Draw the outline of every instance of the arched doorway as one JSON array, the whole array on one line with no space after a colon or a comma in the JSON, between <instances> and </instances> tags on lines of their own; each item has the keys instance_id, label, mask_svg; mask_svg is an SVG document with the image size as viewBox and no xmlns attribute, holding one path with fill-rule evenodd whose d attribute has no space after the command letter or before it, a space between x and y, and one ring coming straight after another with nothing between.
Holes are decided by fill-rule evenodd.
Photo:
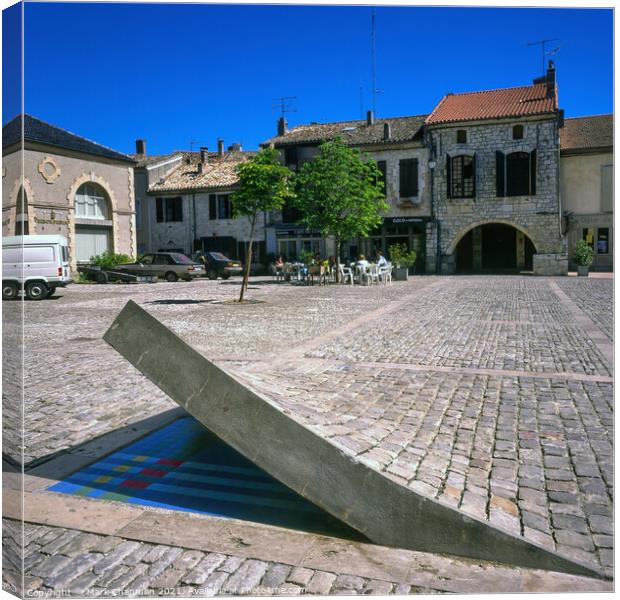
<instances>
[{"instance_id":1,"label":"arched doorway","mask_svg":"<svg viewBox=\"0 0 620 600\"><path fill-rule=\"evenodd\" d=\"M510 225L503 223L487 223L473 228L465 233L456 246L455 255L456 271L461 273L474 272L503 273L512 273L532 271L535 248L530 238L522 231Z\"/></svg>"},{"instance_id":2,"label":"arched doorway","mask_svg":"<svg viewBox=\"0 0 620 600\"><path fill-rule=\"evenodd\" d=\"M27 194L23 186L21 186L18 193L17 198L16 212L15 233L16 236L29 235L29 211Z\"/></svg>"},{"instance_id":3,"label":"arched doorway","mask_svg":"<svg viewBox=\"0 0 620 600\"><path fill-rule=\"evenodd\" d=\"M112 228L110 201L107 193L103 187L96 183L90 182L81 185L78 189L75 196L75 233L77 262L89 262L91 257L98 255L106 251L111 250Z\"/></svg>"}]
</instances>

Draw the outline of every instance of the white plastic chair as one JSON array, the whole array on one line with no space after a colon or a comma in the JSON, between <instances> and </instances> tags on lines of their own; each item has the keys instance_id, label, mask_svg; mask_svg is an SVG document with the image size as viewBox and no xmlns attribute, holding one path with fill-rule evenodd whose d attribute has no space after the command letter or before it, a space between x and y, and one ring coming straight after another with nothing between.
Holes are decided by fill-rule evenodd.
<instances>
[{"instance_id":1,"label":"white plastic chair","mask_svg":"<svg viewBox=\"0 0 620 600\"><path fill-rule=\"evenodd\" d=\"M379 278L381 282L385 285L389 282L391 285L392 281L392 271L393 267L391 263L389 263L380 269L379 274Z\"/></svg>"},{"instance_id":2,"label":"white plastic chair","mask_svg":"<svg viewBox=\"0 0 620 600\"><path fill-rule=\"evenodd\" d=\"M341 283L346 284L348 279L352 286L354 283L354 276L353 272L350 267L345 267L340 263L339 268Z\"/></svg>"},{"instance_id":3,"label":"white plastic chair","mask_svg":"<svg viewBox=\"0 0 620 600\"><path fill-rule=\"evenodd\" d=\"M366 272L366 280L368 284L374 283L379 284L379 272L380 274L379 267L375 264L371 264L368 268Z\"/></svg>"}]
</instances>

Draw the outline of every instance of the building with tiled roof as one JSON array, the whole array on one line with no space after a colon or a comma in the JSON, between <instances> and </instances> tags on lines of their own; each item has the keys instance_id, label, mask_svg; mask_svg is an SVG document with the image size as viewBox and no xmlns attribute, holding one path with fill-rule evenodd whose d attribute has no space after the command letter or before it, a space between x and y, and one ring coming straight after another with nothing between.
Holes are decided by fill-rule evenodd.
<instances>
[{"instance_id":1,"label":"building with tiled roof","mask_svg":"<svg viewBox=\"0 0 620 600\"><path fill-rule=\"evenodd\" d=\"M504 118L525 117L552 114L558 112L558 104L556 88L551 88L545 83L533 85L491 90L451 94L446 95L426 119L426 124L433 125L449 123L472 121L480 121Z\"/></svg>"},{"instance_id":2,"label":"building with tiled roof","mask_svg":"<svg viewBox=\"0 0 620 600\"><path fill-rule=\"evenodd\" d=\"M136 253L136 228L134 220L133 168L136 163L134 158L30 115L18 116L3 126L3 235L64 235L68 240L69 255L75 276L77 263L89 261L91 257L107 250L132 255ZM22 181L22 160L24 168Z\"/></svg>"},{"instance_id":3,"label":"building with tiled roof","mask_svg":"<svg viewBox=\"0 0 620 600\"><path fill-rule=\"evenodd\" d=\"M577 270L573 258L574 248L579 240L584 239L594 248L594 260L591 270L613 271L613 230L614 191L613 114L566 118L560 132L560 192L569 256L569 263L571 270Z\"/></svg>"},{"instance_id":4,"label":"building with tiled roof","mask_svg":"<svg viewBox=\"0 0 620 600\"><path fill-rule=\"evenodd\" d=\"M19 146L23 143L27 144L32 143L58 149L131 164L135 162L131 156L119 152L37 118L25 113L22 118L20 114L3 126L3 152L10 152L14 147ZM22 125L23 127L23 139L22 136Z\"/></svg>"},{"instance_id":5,"label":"building with tiled roof","mask_svg":"<svg viewBox=\"0 0 620 600\"><path fill-rule=\"evenodd\" d=\"M232 144L226 151L222 141L218 139L218 151L210 152L204 147L198 152L181 150L159 157L150 157L146 154L145 141L139 140L136 144L140 161L136 173L136 197L139 208L138 218L141 223L138 246L141 254L150 251L178 251L188 254L198 250L216 250L233 259L244 257L249 236L249 221L245 218L233 219L232 196L238 185L237 167L252 157L256 152L243 150L239 144ZM264 215L261 215L256 237L255 254L259 260L264 251Z\"/></svg>"},{"instance_id":6,"label":"building with tiled roof","mask_svg":"<svg viewBox=\"0 0 620 600\"><path fill-rule=\"evenodd\" d=\"M305 124L289 127L283 117L278 121L277 134L264 143L280 150L283 163L295 171L318 154L321 143L339 138L374 159L383 175L388 210L383 216L383 223L370 237L348 241L344 247L345 255L353 258L362 253L373 257L379 249L386 253L392 244L405 243L419 252L419 271L424 269L424 242L430 215L430 198L429 173L425 166L428 159L428 152L423 140L423 129L426 115L385 118L376 118L370 110L365 120L356 120ZM286 206L281 214L274 215L268 226L266 235L268 252L282 255L290 259L299 257L304 250L328 256L336 251L332 241L323 239L319 232L306 231L298 222L300 215L294 208Z\"/></svg>"},{"instance_id":7,"label":"building with tiled roof","mask_svg":"<svg viewBox=\"0 0 620 600\"><path fill-rule=\"evenodd\" d=\"M278 147L296 144L321 143L339 137L347 144L359 147L368 145L403 142L422 139L422 128L427 115L418 116L372 119L372 123L368 123L368 119L336 122L304 124L289 128L284 126L280 133L266 141L265 144L272 144ZM386 125L390 130L386 136Z\"/></svg>"},{"instance_id":8,"label":"building with tiled roof","mask_svg":"<svg viewBox=\"0 0 620 600\"><path fill-rule=\"evenodd\" d=\"M566 273L568 265L562 232L560 196L558 182L560 132L564 115L559 108L554 65L550 62L547 72L529 85L508 88L445 95L426 119L424 137L430 152L430 167L433 171L433 203L436 219L427 239L427 269L449 274L454 272L527 271L538 274L559 275Z\"/></svg>"},{"instance_id":9,"label":"building with tiled roof","mask_svg":"<svg viewBox=\"0 0 620 600\"><path fill-rule=\"evenodd\" d=\"M589 151L596 152L613 149L613 114L607 114L605 115L598 115L569 118L565 119L564 124L560 131L560 149L563 154L567 154L573 152L585 152Z\"/></svg>"}]
</instances>

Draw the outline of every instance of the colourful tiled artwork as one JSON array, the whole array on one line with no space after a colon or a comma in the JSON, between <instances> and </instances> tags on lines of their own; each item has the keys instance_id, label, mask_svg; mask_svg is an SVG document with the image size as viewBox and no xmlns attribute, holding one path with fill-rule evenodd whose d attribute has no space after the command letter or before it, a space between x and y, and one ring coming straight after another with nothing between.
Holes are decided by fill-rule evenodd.
<instances>
[{"instance_id":1,"label":"colourful tiled artwork","mask_svg":"<svg viewBox=\"0 0 620 600\"><path fill-rule=\"evenodd\" d=\"M75 473L49 488L50 491L128 503L246 520L330 535L359 539L360 535L283 485L228 446L192 418L186 417Z\"/></svg>"}]
</instances>

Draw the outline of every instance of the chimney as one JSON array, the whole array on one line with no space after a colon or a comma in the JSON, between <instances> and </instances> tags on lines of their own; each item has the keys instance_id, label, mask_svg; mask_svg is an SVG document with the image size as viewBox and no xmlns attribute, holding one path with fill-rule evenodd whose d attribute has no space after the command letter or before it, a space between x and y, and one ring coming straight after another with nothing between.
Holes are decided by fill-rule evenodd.
<instances>
[{"instance_id":1,"label":"chimney","mask_svg":"<svg viewBox=\"0 0 620 600\"><path fill-rule=\"evenodd\" d=\"M283 116L279 118L278 123L277 130L278 136L282 136L286 134L287 132L287 122L286 120Z\"/></svg>"},{"instance_id":2,"label":"chimney","mask_svg":"<svg viewBox=\"0 0 620 600\"><path fill-rule=\"evenodd\" d=\"M139 139L135 141L136 147L136 154L143 156L147 155L146 154L146 140L142 139Z\"/></svg>"},{"instance_id":3,"label":"chimney","mask_svg":"<svg viewBox=\"0 0 620 600\"><path fill-rule=\"evenodd\" d=\"M208 164L208 148L206 147L200 147L200 172L204 172L206 167Z\"/></svg>"},{"instance_id":4,"label":"chimney","mask_svg":"<svg viewBox=\"0 0 620 600\"><path fill-rule=\"evenodd\" d=\"M553 61L549 60L546 76L546 86L547 84L546 93L547 97L552 97L555 93L556 80L555 71L555 67Z\"/></svg>"},{"instance_id":5,"label":"chimney","mask_svg":"<svg viewBox=\"0 0 620 600\"><path fill-rule=\"evenodd\" d=\"M367 119L366 119L368 127L369 126L373 124L375 119L374 116L374 111L370 110L368 111L367 112Z\"/></svg>"},{"instance_id":6,"label":"chimney","mask_svg":"<svg viewBox=\"0 0 620 600\"><path fill-rule=\"evenodd\" d=\"M224 140L220 138L217 141L217 148L218 155L221 159L223 157L224 151Z\"/></svg>"},{"instance_id":7,"label":"chimney","mask_svg":"<svg viewBox=\"0 0 620 600\"><path fill-rule=\"evenodd\" d=\"M384 122L384 128L383 139L387 141L392 140L390 123L386 122L385 124Z\"/></svg>"},{"instance_id":8,"label":"chimney","mask_svg":"<svg viewBox=\"0 0 620 600\"><path fill-rule=\"evenodd\" d=\"M242 145L238 143L233 143L228 147L228 151L231 152L238 152L242 151Z\"/></svg>"}]
</instances>

